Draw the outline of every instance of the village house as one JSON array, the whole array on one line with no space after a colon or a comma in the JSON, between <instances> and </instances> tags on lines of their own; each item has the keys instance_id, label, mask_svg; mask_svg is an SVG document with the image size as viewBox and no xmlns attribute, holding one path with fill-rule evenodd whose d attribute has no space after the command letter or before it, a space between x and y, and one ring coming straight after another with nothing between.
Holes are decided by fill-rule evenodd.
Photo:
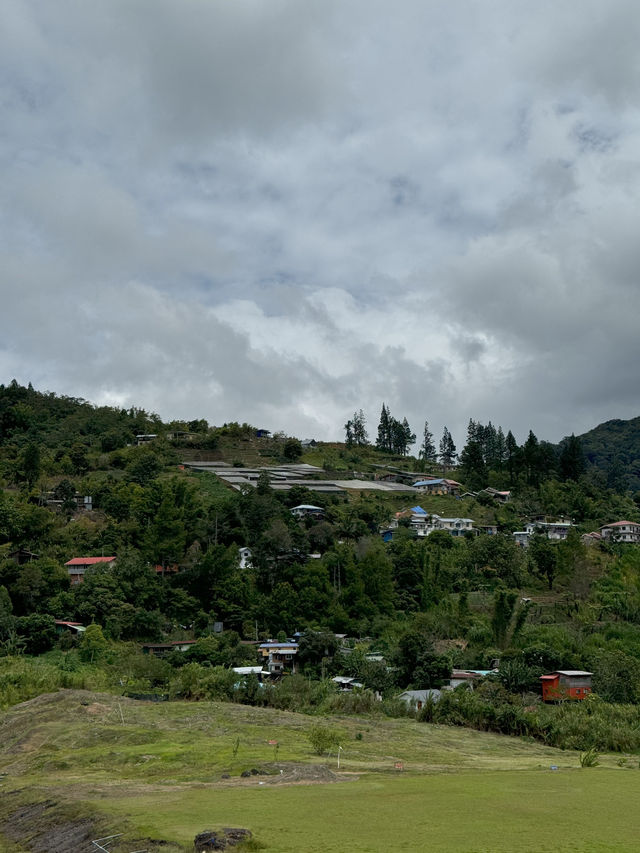
<instances>
[{"instance_id":1,"label":"village house","mask_svg":"<svg viewBox=\"0 0 640 853\"><path fill-rule=\"evenodd\" d=\"M22 565L40 559L39 555L24 548L20 548L8 554L8 558L10 559L19 565Z\"/></svg>"},{"instance_id":2,"label":"village house","mask_svg":"<svg viewBox=\"0 0 640 853\"><path fill-rule=\"evenodd\" d=\"M542 684L542 699L547 702L560 701L568 699L577 700L584 700L592 691L591 680L592 672L572 670L564 670L540 676Z\"/></svg>"},{"instance_id":3,"label":"village house","mask_svg":"<svg viewBox=\"0 0 640 853\"><path fill-rule=\"evenodd\" d=\"M238 548L239 560L239 568L244 569L252 567L252 552L250 548L246 546Z\"/></svg>"},{"instance_id":4,"label":"village house","mask_svg":"<svg viewBox=\"0 0 640 853\"><path fill-rule=\"evenodd\" d=\"M404 510L395 514L394 518L380 530L384 541L390 541L394 530L398 529L403 519L408 520L408 526L419 537L427 536L436 530L444 530L454 536L462 536L466 532L478 533L473 526L474 520L469 518L449 518L441 517L435 513L429 514L421 506L415 506L408 510Z\"/></svg>"},{"instance_id":5,"label":"village house","mask_svg":"<svg viewBox=\"0 0 640 853\"><path fill-rule=\"evenodd\" d=\"M640 524L633 522L624 520L608 524L600 528L600 533L603 539L615 542L636 544L640 543Z\"/></svg>"},{"instance_id":6,"label":"village house","mask_svg":"<svg viewBox=\"0 0 640 853\"><path fill-rule=\"evenodd\" d=\"M136 440L137 446L142 446L153 441L158 437L157 434L136 434Z\"/></svg>"},{"instance_id":7,"label":"village house","mask_svg":"<svg viewBox=\"0 0 640 853\"><path fill-rule=\"evenodd\" d=\"M341 692L351 692L357 688L363 688L364 684L353 677L339 675L332 678L332 682L338 686Z\"/></svg>"},{"instance_id":8,"label":"village house","mask_svg":"<svg viewBox=\"0 0 640 853\"><path fill-rule=\"evenodd\" d=\"M453 480L445 478L438 478L434 479L423 479L413 483L413 488L421 492L434 495L452 495L459 494L461 489L460 484Z\"/></svg>"},{"instance_id":9,"label":"village house","mask_svg":"<svg viewBox=\"0 0 640 853\"><path fill-rule=\"evenodd\" d=\"M553 522L537 521L528 522L525 526L523 530L514 532L513 536L517 544L527 547L532 536L537 533L553 541L561 541L566 539L570 530L574 525L563 520Z\"/></svg>"},{"instance_id":10,"label":"village house","mask_svg":"<svg viewBox=\"0 0 640 853\"><path fill-rule=\"evenodd\" d=\"M324 519L325 515L324 508L312 505L301 504L290 509L291 514L298 519L301 519L309 517L313 519L320 520Z\"/></svg>"},{"instance_id":11,"label":"village house","mask_svg":"<svg viewBox=\"0 0 640 853\"><path fill-rule=\"evenodd\" d=\"M426 702L430 701L436 703L440 699L442 694L441 690L435 689L422 689L418 690L407 690L400 694L397 698L401 701L417 710L421 710Z\"/></svg>"},{"instance_id":12,"label":"village house","mask_svg":"<svg viewBox=\"0 0 640 853\"><path fill-rule=\"evenodd\" d=\"M148 654L159 657L163 657L174 651L185 652L198 641L194 640L178 640L161 643L144 643L141 648L144 654Z\"/></svg>"},{"instance_id":13,"label":"village house","mask_svg":"<svg viewBox=\"0 0 640 853\"><path fill-rule=\"evenodd\" d=\"M86 627L82 623L64 620L54 620L56 633L59 635L66 633L76 634L80 634L86 631Z\"/></svg>"},{"instance_id":14,"label":"village house","mask_svg":"<svg viewBox=\"0 0 640 853\"><path fill-rule=\"evenodd\" d=\"M266 667L270 675L278 675L286 672L290 672L294 674L297 672L297 663L296 656L298 652L298 643L290 641L282 642L269 641L265 643L261 643L258 648L258 651L263 667L266 663Z\"/></svg>"},{"instance_id":15,"label":"village house","mask_svg":"<svg viewBox=\"0 0 640 853\"><path fill-rule=\"evenodd\" d=\"M76 585L83 582L85 573L87 569L100 564L105 564L111 567L115 566L116 556L99 557L75 557L65 563L70 579L71 585Z\"/></svg>"},{"instance_id":16,"label":"village house","mask_svg":"<svg viewBox=\"0 0 640 853\"><path fill-rule=\"evenodd\" d=\"M496 500L501 503L506 503L510 501L511 497L511 491L505 490L497 490L491 487L486 487L478 492L477 494L484 494Z\"/></svg>"}]
</instances>

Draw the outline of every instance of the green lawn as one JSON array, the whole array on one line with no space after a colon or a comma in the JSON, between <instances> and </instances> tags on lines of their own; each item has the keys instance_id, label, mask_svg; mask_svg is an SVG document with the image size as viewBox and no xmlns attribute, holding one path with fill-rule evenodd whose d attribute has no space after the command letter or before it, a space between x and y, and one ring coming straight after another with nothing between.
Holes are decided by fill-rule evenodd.
<instances>
[{"instance_id":1,"label":"green lawn","mask_svg":"<svg viewBox=\"0 0 640 853\"><path fill-rule=\"evenodd\" d=\"M219 825L249 827L269 852L287 853L343 853L347 851L445 851L449 853L535 851L637 851L640 820L637 814L640 773L596 768L554 772L550 770L446 774L397 778L368 776L356 782L307 786L269 787L252 780L251 787L171 791L133 798L120 797L94 803L92 807L129 820L144 834L188 845L197 830Z\"/></svg>"},{"instance_id":2,"label":"green lawn","mask_svg":"<svg viewBox=\"0 0 640 853\"><path fill-rule=\"evenodd\" d=\"M602 756L599 768L580 768L578 754L516 739L469 730L423 724L409 719L338 717L319 719L299 714L220 703L146 703L82 691L63 691L23 703L0 715L0 793L18 792L11 801L53 801L78 816L100 817L100 826L125 828L129 839L155 838L173 842L190 851L197 831L231 825L247 827L271 853L330 851L510 851L629 851L638 849L639 821L635 816L640 787L637 757L629 757L626 767L617 767L618 756ZM312 753L306 733L319 722L341 732L340 782L310 783L338 772L336 755L318 757ZM272 775L241 778L239 773L253 767ZM0 796L0 822L8 814ZM277 752L269 740L278 740Z\"/></svg>"}]
</instances>

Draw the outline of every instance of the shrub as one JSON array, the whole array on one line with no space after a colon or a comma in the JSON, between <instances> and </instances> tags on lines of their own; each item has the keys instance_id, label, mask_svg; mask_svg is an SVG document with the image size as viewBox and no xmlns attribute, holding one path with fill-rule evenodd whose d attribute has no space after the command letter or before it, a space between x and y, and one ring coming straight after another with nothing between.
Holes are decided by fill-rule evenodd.
<instances>
[{"instance_id":1,"label":"shrub","mask_svg":"<svg viewBox=\"0 0 640 853\"><path fill-rule=\"evenodd\" d=\"M337 747L341 739L341 733L334 729L331 729L325 726L318 725L312 727L306 734L309 741L315 754L321 756L327 753L333 747Z\"/></svg>"}]
</instances>

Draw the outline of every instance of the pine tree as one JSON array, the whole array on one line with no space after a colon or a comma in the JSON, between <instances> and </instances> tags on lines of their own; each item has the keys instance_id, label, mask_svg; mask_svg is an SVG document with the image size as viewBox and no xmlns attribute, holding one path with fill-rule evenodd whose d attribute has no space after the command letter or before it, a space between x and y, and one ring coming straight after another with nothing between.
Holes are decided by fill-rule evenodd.
<instances>
[{"instance_id":1,"label":"pine tree","mask_svg":"<svg viewBox=\"0 0 640 853\"><path fill-rule=\"evenodd\" d=\"M437 453L435 445L433 441L433 435L429 429L428 421L425 421L424 427L422 444L419 450L419 457L426 462L437 462Z\"/></svg>"},{"instance_id":2,"label":"pine tree","mask_svg":"<svg viewBox=\"0 0 640 853\"><path fill-rule=\"evenodd\" d=\"M502 471L507 460L507 451L506 440L503 432L502 427L498 427L496 436L495 466L498 471Z\"/></svg>"},{"instance_id":3,"label":"pine tree","mask_svg":"<svg viewBox=\"0 0 640 853\"><path fill-rule=\"evenodd\" d=\"M510 483L513 483L518 465L519 462L520 450L511 430L509 430L505 441L506 447L506 462L509 474Z\"/></svg>"},{"instance_id":4,"label":"pine tree","mask_svg":"<svg viewBox=\"0 0 640 853\"><path fill-rule=\"evenodd\" d=\"M344 427L345 431L345 443L347 447L351 447L354 442L353 427L353 422L350 418L346 423Z\"/></svg>"},{"instance_id":5,"label":"pine tree","mask_svg":"<svg viewBox=\"0 0 640 853\"><path fill-rule=\"evenodd\" d=\"M412 431L406 417L402 420L402 427L404 435L404 448L403 453L406 455L410 446L415 443L416 439L416 434L412 432Z\"/></svg>"},{"instance_id":6,"label":"pine tree","mask_svg":"<svg viewBox=\"0 0 640 853\"><path fill-rule=\"evenodd\" d=\"M446 473L448 467L452 465L456 457L456 448L451 435L447 427L445 426L443 431L443 435L440 441L440 459L443 466L443 473Z\"/></svg>"},{"instance_id":7,"label":"pine tree","mask_svg":"<svg viewBox=\"0 0 640 853\"><path fill-rule=\"evenodd\" d=\"M383 402L378 429L378 433L376 443L377 448L383 451L389 452L391 450L390 433L390 417L389 410Z\"/></svg>"},{"instance_id":8,"label":"pine tree","mask_svg":"<svg viewBox=\"0 0 640 853\"><path fill-rule=\"evenodd\" d=\"M351 423L352 427L353 442L358 446L364 446L368 444L368 435L366 429L366 420L362 409L354 413Z\"/></svg>"}]
</instances>

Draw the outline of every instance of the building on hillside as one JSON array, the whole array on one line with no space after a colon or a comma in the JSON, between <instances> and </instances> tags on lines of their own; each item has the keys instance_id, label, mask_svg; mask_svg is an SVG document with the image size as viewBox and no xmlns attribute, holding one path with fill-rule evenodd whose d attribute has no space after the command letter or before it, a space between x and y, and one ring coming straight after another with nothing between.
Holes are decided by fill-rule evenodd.
<instances>
[{"instance_id":1,"label":"building on hillside","mask_svg":"<svg viewBox=\"0 0 640 853\"><path fill-rule=\"evenodd\" d=\"M279 675L289 671L294 675L297 671L297 661L296 656L298 652L298 643L291 641L282 642L268 641L269 642L259 644L258 651L262 665L266 665L268 672L272 675Z\"/></svg>"},{"instance_id":2,"label":"building on hillside","mask_svg":"<svg viewBox=\"0 0 640 853\"><path fill-rule=\"evenodd\" d=\"M261 665L255 666L244 666L232 667L232 671L238 675L244 677L244 681L242 678L236 683L235 687L239 687L246 686L246 677L253 675L257 678L259 683L262 684L265 678L268 678L269 674L267 670L263 669Z\"/></svg>"},{"instance_id":3,"label":"building on hillside","mask_svg":"<svg viewBox=\"0 0 640 853\"><path fill-rule=\"evenodd\" d=\"M244 569L252 567L252 550L247 546L238 548L239 560L239 568Z\"/></svg>"},{"instance_id":4,"label":"building on hillside","mask_svg":"<svg viewBox=\"0 0 640 853\"><path fill-rule=\"evenodd\" d=\"M400 525L403 519L408 520L409 529L413 530L418 537L427 536L437 530L444 530L454 536L461 536L468 532L475 533L479 532L473 527L474 519L466 518L444 518L435 513L429 514L421 506L416 506L409 509L396 513L394 517L387 525L382 527L380 531L384 541L389 541L393 533Z\"/></svg>"},{"instance_id":5,"label":"building on hillside","mask_svg":"<svg viewBox=\"0 0 640 853\"><path fill-rule=\"evenodd\" d=\"M10 559L19 565L22 565L39 559L40 555L23 548L20 548L8 554L8 558Z\"/></svg>"},{"instance_id":6,"label":"building on hillside","mask_svg":"<svg viewBox=\"0 0 640 853\"><path fill-rule=\"evenodd\" d=\"M502 503L506 503L510 501L511 497L511 491L507 490L497 490L491 487L487 487L481 490L476 494L484 494Z\"/></svg>"},{"instance_id":7,"label":"building on hillside","mask_svg":"<svg viewBox=\"0 0 640 853\"><path fill-rule=\"evenodd\" d=\"M472 689L478 681L493 673L495 670L453 670L450 677L448 686L453 689L463 684Z\"/></svg>"},{"instance_id":8,"label":"building on hillside","mask_svg":"<svg viewBox=\"0 0 640 853\"><path fill-rule=\"evenodd\" d=\"M91 495L86 495L76 492L70 502L72 507L74 502L76 511L92 511L93 507L93 499ZM52 491L43 495L41 500L44 505L55 510L60 511L67 502L55 496L56 492Z\"/></svg>"},{"instance_id":9,"label":"building on hillside","mask_svg":"<svg viewBox=\"0 0 640 853\"><path fill-rule=\"evenodd\" d=\"M571 523L563 520L553 522L539 521L533 521L529 522L525 525L523 530L514 532L513 536L517 544L527 547L532 536L535 534L543 535L550 540L555 541L561 541L566 539L570 529L575 526Z\"/></svg>"},{"instance_id":10,"label":"building on hillside","mask_svg":"<svg viewBox=\"0 0 640 853\"><path fill-rule=\"evenodd\" d=\"M608 524L600 528L600 533L603 539L615 542L636 544L640 543L640 523L623 520L613 523Z\"/></svg>"},{"instance_id":11,"label":"building on hillside","mask_svg":"<svg viewBox=\"0 0 640 853\"><path fill-rule=\"evenodd\" d=\"M407 690L400 694L397 698L403 702L419 711L429 701L434 703L438 702L442 694L441 690L437 689L422 689L418 690Z\"/></svg>"},{"instance_id":12,"label":"building on hillside","mask_svg":"<svg viewBox=\"0 0 640 853\"><path fill-rule=\"evenodd\" d=\"M137 446L141 446L149 443L158 438L157 434L136 434L136 440Z\"/></svg>"},{"instance_id":13,"label":"building on hillside","mask_svg":"<svg viewBox=\"0 0 640 853\"><path fill-rule=\"evenodd\" d=\"M320 520L324 519L325 515L324 508L313 505L302 504L290 509L291 514L298 519L309 518Z\"/></svg>"},{"instance_id":14,"label":"building on hillside","mask_svg":"<svg viewBox=\"0 0 640 853\"><path fill-rule=\"evenodd\" d=\"M176 651L185 652L198 641L195 640L179 640L162 643L145 643L141 646L143 653L153 655L159 657L163 657L171 652Z\"/></svg>"},{"instance_id":15,"label":"building on hillside","mask_svg":"<svg viewBox=\"0 0 640 853\"><path fill-rule=\"evenodd\" d=\"M82 623L64 620L55 620L55 624L56 634L62 634L67 632L78 635L85 632L86 628Z\"/></svg>"},{"instance_id":16,"label":"building on hillside","mask_svg":"<svg viewBox=\"0 0 640 853\"><path fill-rule=\"evenodd\" d=\"M582 700L592 693L591 679L592 672L572 670L564 670L541 676L542 688L542 700L550 702L567 700Z\"/></svg>"},{"instance_id":17,"label":"building on hillside","mask_svg":"<svg viewBox=\"0 0 640 853\"><path fill-rule=\"evenodd\" d=\"M445 478L437 478L435 479L423 479L413 483L413 488L419 491L427 494L440 495L455 495L460 493L461 489L460 484L453 480Z\"/></svg>"},{"instance_id":18,"label":"building on hillside","mask_svg":"<svg viewBox=\"0 0 640 853\"><path fill-rule=\"evenodd\" d=\"M155 565L154 569L157 575L159 575L163 577L170 574L175 574L179 572L179 567L177 563L164 565L160 564Z\"/></svg>"},{"instance_id":19,"label":"building on hillside","mask_svg":"<svg viewBox=\"0 0 640 853\"><path fill-rule=\"evenodd\" d=\"M585 545L589 546L597 544L602 542L603 538L600 532L593 531L592 532L581 535L581 542Z\"/></svg>"},{"instance_id":20,"label":"building on hillside","mask_svg":"<svg viewBox=\"0 0 640 853\"><path fill-rule=\"evenodd\" d=\"M331 681L337 685L341 692L351 692L355 689L364 687L364 684L354 677L344 676L339 675L332 678Z\"/></svg>"},{"instance_id":21,"label":"building on hillside","mask_svg":"<svg viewBox=\"0 0 640 853\"><path fill-rule=\"evenodd\" d=\"M76 585L83 582L86 570L100 564L105 564L111 567L115 566L116 560L116 556L98 557L75 557L65 563L70 579L71 585Z\"/></svg>"}]
</instances>

